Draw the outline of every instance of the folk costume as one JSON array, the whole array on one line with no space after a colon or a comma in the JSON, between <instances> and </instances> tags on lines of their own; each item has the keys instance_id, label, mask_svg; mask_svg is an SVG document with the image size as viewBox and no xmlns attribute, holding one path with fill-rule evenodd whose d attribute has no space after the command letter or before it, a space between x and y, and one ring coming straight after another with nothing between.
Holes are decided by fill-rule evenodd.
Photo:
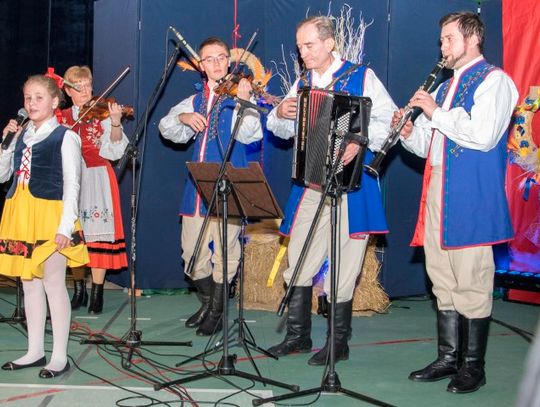
<instances>
[{"instance_id":1,"label":"folk costume","mask_svg":"<svg viewBox=\"0 0 540 407\"><path fill-rule=\"evenodd\" d=\"M59 125L53 116L37 129L31 121L11 146L0 154L0 182L6 182L15 171L12 184L7 195L0 225L0 273L22 278L28 331L28 352L22 357L1 367L5 370L14 370L34 366L44 366L46 362L44 350L44 334L48 304L50 311L53 334L53 351L50 362L40 373L40 377L49 378L52 373L62 373L68 369L67 350L70 322L69 298L65 284L66 265L76 268L87 263L89 259L78 217L78 202L80 167L80 143L76 134ZM57 233L71 238L71 245L57 252L55 240Z\"/></svg>"},{"instance_id":2,"label":"folk costume","mask_svg":"<svg viewBox=\"0 0 540 407\"><path fill-rule=\"evenodd\" d=\"M218 96L205 83L204 90L187 98L172 108L167 115L160 120L159 129L163 137L176 143L187 143L195 136L192 162L212 162L221 163L228 146L237 113L236 103L230 98L222 95ZM198 291L199 298L202 304L202 308L185 323L189 327L198 327L197 335L211 335L217 326L221 328L217 321L221 317L223 280L220 224L217 219L210 219L194 267L191 278ZM179 214L182 218L182 232L181 237L182 257L187 265L192 256L194 249L206 212L206 208L193 181L189 176L186 184ZM262 132L259 114L252 109L246 109L237 133L230 160L234 167L247 167L246 144L262 139ZM236 273L241 251L239 240L240 228L239 220L229 219L227 232L228 236L228 277L229 283ZM207 118L208 124L203 133L196 133L188 126L180 122L178 118L179 114L198 112ZM213 241L213 253L208 246Z\"/></svg>"},{"instance_id":3,"label":"folk costume","mask_svg":"<svg viewBox=\"0 0 540 407\"><path fill-rule=\"evenodd\" d=\"M412 245L424 245L427 272L433 284L433 292L437 299L438 312L439 358L424 369L410 373L409 379L420 381L438 380L458 373L458 360L463 359L462 369L470 369L478 386L485 383L484 361L492 304L492 293L495 268L493 257L492 245L512 239L513 233L505 194L506 146L507 129L518 95L512 80L501 70L489 64L480 56L455 71L453 78L441 84L433 94L438 105L430 121L424 114L418 117L410 138L401 141L405 148L427 159L419 218ZM463 349L458 349L461 341ZM449 390L454 387L451 381Z\"/></svg>"},{"instance_id":4,"label":"folk costume","mask_svg":"<svg viewBox=\"0 0 540 407\"><path fill-rule=\"evenodd\" d=\"M348 339L351 331L352 303L353 292L361 270L370 234L380 234L388 232L378 181L364 173L361 188L343 195L340 204L340 263L337 287L336 322L336 360L348 358ZM320 76L314 71L308 71L306 80L297 79L287 97L294 97L301 86L325 88L337 77L333 90L353 95L370 97L373 103L368 131L370 149L366 152L365 163L370 162L373 157L372 151L377 151L382 145L388 133L392 114L396 107L388 93L373 71L365 66L360 66L350 74L341 76L351 68L352 63L340 59L338 54L334 53L334 60L326 72ZM269 350L277 355L283 355L296 351L309 351L311 347L311 302L313 278L318 272L330 251L330 206L328 201L322 213L294 288L290 303L287 324L287 334L284 341ZM294 270L321 197L321 193L294 183L285 210L285 216L279 232L290 237L288 252L289 267L284 273L284 279L288 284ZM276 136L287 139L296 136L295 121L277 118L277 108L269 114L267 126ZM310 360L310 364L325 364L327 354L326 347ZM330 294L330 282L328 277L324 284L325 293Z\"/></svg>"},{"instance_id":5,"label":"folk costume","mask_svg":"<svg viewBox=\"0 0 540 407\"><path fill-rule=\"evenodd\" d=\"M121 158L129 141L124 133L121 141L115 142L110 141L111 122L109 118L102 121L93 119L88 122L83 119L72 128L79 135L82 146L82 159L81 186L79 206L79 212L90 257L88 267L113 270L118 270L127 267L127 260L122 219L119 188L115 173L110 162ZM103 303L103 284L92 283L91 307L100 313ZM73 126L79 115L79 109L75 106L62 111L61 123L69 127ZM75 280L75 286L74 299L85 299L86 291L85 280Z\"/></svg>"}]
</instances>

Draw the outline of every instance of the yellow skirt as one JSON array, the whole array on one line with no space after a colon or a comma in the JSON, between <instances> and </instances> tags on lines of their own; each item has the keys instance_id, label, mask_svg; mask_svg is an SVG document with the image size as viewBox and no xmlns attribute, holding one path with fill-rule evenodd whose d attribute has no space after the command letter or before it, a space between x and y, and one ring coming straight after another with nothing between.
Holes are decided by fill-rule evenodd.
<instances>
[{"instance_id":1,"label":"yellow skirt","mask_svg":"<svg viewBox=\"0 0 540 407\"><path fill-rule=\"evenodd\" d=\"M0 225L0 274L16 277L29 280L35 277L43 278L44 261L56 251L55 238L62 214L63 208L63 201L38 198L32 196L27 185L19 184L12 198L6 199ZM74 229L70 246L60 251L67 259L67 264L70 268L83 266L89 262L89 258L80 223L77 219Z\"/></svg>"}]
</instances>

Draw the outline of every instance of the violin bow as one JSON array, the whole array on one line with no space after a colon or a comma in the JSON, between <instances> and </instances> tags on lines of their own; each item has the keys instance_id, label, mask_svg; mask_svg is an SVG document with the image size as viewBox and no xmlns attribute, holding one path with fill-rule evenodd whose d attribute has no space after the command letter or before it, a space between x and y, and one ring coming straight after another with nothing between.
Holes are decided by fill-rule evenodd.
<instances>
[{"instance_id":1,"label":"violin bow","mask_svg":"<svg viewBox=\"0 0 540 407\"><path fill-rule=\"evenodd\" d=\"M73 129L86 115L95 106L102 100L103 100L106 95L125 77L130 70L130 66L127 66L118 76L88 107L83 114L79 115L78 119L74 123L69 129Z\"/></svg>"},{"instance_id":2,"label":"violin bow","mask_svg":"<svg viewBox=\"0 0 540 407\"><path fill-rule=\"evenodd\" d=\"M230 75L234 74L238 70L241 63L245 63L246 62L242 60L244 56L251 46L254 40L258 33L257 29L252 35L251 37L239 58L236 62L234 67ZM248 59L249 57L251 55L248 55ZM247 57L246 60L247 62Z\"/></svg>"}]
</instances>

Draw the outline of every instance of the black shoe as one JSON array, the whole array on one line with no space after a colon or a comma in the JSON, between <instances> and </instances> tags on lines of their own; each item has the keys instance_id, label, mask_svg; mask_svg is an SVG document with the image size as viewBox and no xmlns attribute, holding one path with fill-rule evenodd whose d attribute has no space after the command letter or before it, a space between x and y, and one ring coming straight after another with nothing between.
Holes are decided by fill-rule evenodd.
<instances>
[{"instance_id":1,"label":"black shoe","mask_svg":"<svg viewBox=\"0 0 540 407\"><path fill-rule=\"evenodd\" d=\"M198 311L187 319L184 325L189 328L194 328L199 327L206 318L210 310L210 305L213 291L214 287L214 282L212 276L210 276L205 278L193 281L193 283L197 289L197 296L201 303L202 304Z\"/></svg>"},{"instance_id":2,"label":"black shoe","mask_svg":"<svg viewBox=\"0 0 540 407\"><path fill-rule=\"evenodd\" d=\"M40 367L45 365L46 363L46 358L44 355L43 357L39 359L34 362L27 364L17 364L13 362L7 362L2 365L2 370L18 370L26 368L35 367Z\"/></svg>"},{"instance_id":3,"label":"black shoe","mask_svg":"<svg viewBox=\"0 0 540 407\"><path fill-rule=\"evenodd\" d=\"M352 300L349 301L335 304L334 333L335 336L334 347L335 362L349 359L349 350L348 341L352 332L351 324L352 316ZM327 322L328 326L327 331L327 339L323 348L308 360L308 364L314 366L326 365L329 360L329 341L331 317L331 308L329 308Z\"/></svg>"},{"instance_id":4,"label":"black shoe","mask_svg":"<svg viewBox=\"0 0 540 407\"><path fill-rule=\"evenodd\" d=\"M303 353L311 352L312 342L310 335L311 331L311 313L312 287L294 286L288 306L288 311L286 325L287 332L283 341L277 345L270 347L267 351L273 355L279 357L298 352Z\"/></svg>"},{"instance_id":5,"label":"black shoe","mask_svg":"<svg viewBox=\"0 0 540 407\"><path fill-rule=\"evenodd\" d=\"M71 301L71 310L77 310L82 306L86 306L88 302L88 295L86 289L86 284L85 280L74 280L74 292Z\"/></svg>"},{"instance_id":6,"label":"black shoe","mask_svg":"<svg viewBox=\"0 0 540 407\"><path fill-rule=\"evenodd\" d=\"M438 359L433 362L424 368L416 371L411 372L408 378L413 381L422 382L432 382L437 381L456 375L458 371L456 362L449 362L443 359Z\"/></svg>"},{"instance_id":7,"label":"black shoe","mask_svg":"<svg viewBox=\"0 0 540 407\"><path fill-rule=\"evenodd\" d=\"M408 378L413 381L424 382L431 382L440 380L457 374L458 370L458 355L460 335L460 321L459 314L453 310L446 310L437 312L438 342L438 358L433 362L422 369L411 372Z\"/></svg>"},{"instance_id":8,"label":"black shoe","mask_svg":"<svg viewBox=\"0 0 540 407\"><path fill-rule=\"evenodd\" d=\"M279 357L294 353L309 353L312 348L312 342L310 338L305 338L294 340L287 338L279 344L271 347L267 349L268 352L277 357Z\"/></svg>"},{"instance_id":9,"label":"black shoe","mask_svg":"<svg viewBox=\"0 0 540 407\"><path fill-rule=\"evenodd\" d=\"M62 370L58 371L51 370L47 369L41 369L39 373L39 377L43 379L49 379L53 378L58 377L70 370L70 366L69 361L67 361L65 366Z\"/></svg>"},{"instance_id":10,"label":"black shoe","mask_svg":"<svg viewBox=\"0 0 540 407\"><path fill-rule=\"evenodd\" d=\"M103 309L103 290L104 284L97 284L92 281L92 286L90 298L90 302L88 310L88 313L95 314L101 314Z\"/></svg>"},{"instance_id":11,"label":"black shoe","mask_svg":"<svg viewBox=\"0 0 540 407\"><path fill-rule=\"evenodd\" d=\"M222 330L223 323L222 319L223 311L223 284L214 283L214 290L212 298L210 304L210 308L208 314L204 320L199 326L196 332L196 336L209 336L213 334Z\"/></svg>"},{"instance_id":12,"label":"black shoe","mask_svg":"<svg viewBox=\"0 0 540 407\"><path fill-rule=\"evenodd\" d=\"M462 366L457 374L453 377L446 390L453 393L468 393L476 391L482 386L486 384L485 372L483 366L476 366L473 364L467 364L467 363Z\"/></svg>"},{"instance_id":13,"label":"black shoe","mask_svg":"<svg viewBox=\"0 0 540 407\"><path fill-rule=\"evenodd\" d=\"M327 364L329 360L328 347L328 341L322 349L321 349L308 360L308 364L314 366L323 366ZM349 360L349 349L348 344L342 345L338 345L337 342L334 350L335 356L335 362L343 360Z\"/></svg>"},{"instance_id":14,"label":"black shoe","mask_svg":"<svg viewBox=\"0 0 540 407\"><path fill-rule=\"evenodd\" d=\"M477 390L486 383L485 370L484 371L485 357L489 328L490 318L468 319L462 316L463 346L463 364L458 373L453 377L446 390L453 393L469 393Z\"/></svg>"}]
</instances>

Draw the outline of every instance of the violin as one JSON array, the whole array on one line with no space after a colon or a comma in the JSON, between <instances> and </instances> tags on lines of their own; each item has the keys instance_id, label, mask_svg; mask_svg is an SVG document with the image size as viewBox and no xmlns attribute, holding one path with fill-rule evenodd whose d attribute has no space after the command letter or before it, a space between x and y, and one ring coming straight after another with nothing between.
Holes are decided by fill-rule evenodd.
<instances>
[{"instance_id":1,"label":"violin","mask_svg":"<svg viewBox=\"0 0 540 407\"><path fill-rule=\"evenodd\" d=\"M101 121L109 117L110 113L108 104L116 103L115 97L110 97L105 99L97 97L93 97L90 101L84 104L79 115L83 120L88 121L95 119ZM131 120L134 116L134 110L132 106L127 106L121 105L122 113L122 119L126 118Z\"/></svg>"},{"instance_id":2,"label":"violin","mask_svg":"<svg viewBox=\"0 0 540 407\"><path fill-rule=\"evenodd\" d=\"M218 95L227 95L233 97L237 97L238 85L242 79L247 79L251 86L253 94L263 97L264 101L274 106L280 103L280 99L266 92L263 86L255 82L252 76L241 73L230 73L222 79L214 89L214 92Z\"/></svg>"}]
</instances>

